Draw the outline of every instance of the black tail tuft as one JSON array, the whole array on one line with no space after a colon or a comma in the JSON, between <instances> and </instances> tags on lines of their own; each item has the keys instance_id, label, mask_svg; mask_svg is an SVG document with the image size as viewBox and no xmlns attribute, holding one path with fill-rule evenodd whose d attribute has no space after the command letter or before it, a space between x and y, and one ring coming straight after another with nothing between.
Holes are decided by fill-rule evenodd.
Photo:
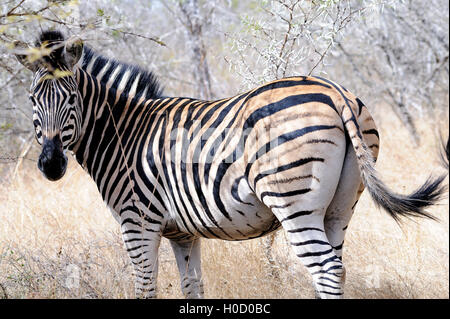
<instances>
[{"instance_id":1,"label":"black tail tuft","mask_svg":"<svg viewBox=\"0 0 450 319\"><path fill-rule=\"evenodd\" d=\"M376 204L384 209L398 222L400 221L400 217L405 217L409 218L418 217L423 217L435 220L439 220L424 209L427 207L433 205L442 198L442 195L447 191L447 186L442 184L446 176L444 175L437 178L431 178L430 176L424 184L410 195L400 195L392 192L379 180L374 180L368 185L369 191Z\"/></svg>"},{"instance_id":2,"label":"black tail tuft","mask_svg":"<svg viewBox=\"0 0 450 319\"><path fill-rule=\"evenodd\" d=\"M448 137L446 145L442 138L442 135L441 138L442 148L440 153L441 157L441 162L442 162L444 167L445 167L448 171L449 167L450 147L449 142L450 144L450 136Z\"/></svg>"}]
</instances>

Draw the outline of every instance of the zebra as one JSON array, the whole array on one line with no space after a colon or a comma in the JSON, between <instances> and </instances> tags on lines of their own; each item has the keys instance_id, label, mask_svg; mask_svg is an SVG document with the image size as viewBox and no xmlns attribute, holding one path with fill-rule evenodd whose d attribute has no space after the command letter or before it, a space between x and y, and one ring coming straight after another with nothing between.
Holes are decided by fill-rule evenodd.
<instances>
[{"instance_id":1,"label":"zebra","mask_svg":"<svg viewBox=\"0 0 450 319\"><path fill-rule=\"evenodd\" d=\"M447 143L445 143L445 141L441 134L440 138L441 142L440 157L441 163L444 168L448 171L449 169L450 149L450 136L448 137L447 138Z\"/></svg>"},{"instance_id":2,"label":"zebra","mask_svg":"<svg viewBox=\"0 0 450 319\"><path fill-rule=\"evenodd\" d=\"M204 294L200 255L200 238L207 238L233 241L258 238L283 228L293 250L311 275L316 296L320 298L342 298L346 271L342 259L345 234L359 197L366 187L376 203L398 221L403 217L421 217L436 218L424 209L438 201L444 190L443 177L430 178L411 195L399 195L391 191L379 178L374 166L379 150L379 133L366 106L345 88L325 78L306 76L298 76L276 80L242 94L214 101L207 101L181 97L166 97L155 75L138 67L99 54L77 37L67 37L60 31L47 30L39 34L35 47L50 53L37 60L30 59L25 49L15 51L18 61L35 73L30 89L36 140L43 148L38 160L38 168L48 180L54 181L63 177L67 167L67 154L71 153L94 180L102 197L120 226L124 244L134 268L136 298L155 298L158 267L158 250L162 237L168 238L173 249L181 278L181 290L186 298L203 298Z\"/></svg>"}]
</instances>

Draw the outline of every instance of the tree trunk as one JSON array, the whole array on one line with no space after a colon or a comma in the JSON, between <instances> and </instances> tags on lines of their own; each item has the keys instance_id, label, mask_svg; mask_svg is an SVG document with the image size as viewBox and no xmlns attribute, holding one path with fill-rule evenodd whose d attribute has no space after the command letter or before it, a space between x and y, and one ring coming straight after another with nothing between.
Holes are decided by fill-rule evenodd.
<instances>
[{"instance_id":1,"label":"tree trunk","mask_svg":"<svg viewBox=\"0 0 450 319\"><path fill-rule=\"evenodd\" d=\"M179 2L179 7L182 13L182 20L185 27L186 36L192 63L192 70L196 88L197 97L203 99L210 99L214 97L211 90L211 83L209 70L206 55L207 54L203 38L203 28L205 25L205 20L201 18L198 0L185 0Z\"/></svg>"},{"instance_id":2,"label":"tree trunk","mask_svg":"<svg viewBox=\"0 0 450 319\"><path fill-rule=\"evenodd\" d=\"M404 100L403 96L396 98L396 96L391 90L387 90L388 94L391 97L394 104L390 104L393 110L399 118L402 123L411 135L411 138L415 147L418 147L420 144L420 137L418 133L417 129L414 123L413 118L403 102Z\"/></svg>"}]
</instances>

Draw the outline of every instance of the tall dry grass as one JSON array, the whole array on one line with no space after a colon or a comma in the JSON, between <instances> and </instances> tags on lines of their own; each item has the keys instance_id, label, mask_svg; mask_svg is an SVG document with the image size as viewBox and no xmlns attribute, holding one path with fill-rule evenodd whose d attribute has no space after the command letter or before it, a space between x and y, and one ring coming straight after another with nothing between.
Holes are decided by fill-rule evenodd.
<instances>
[{"instance_id":1,"label":"tall dry grass","mask_svg":"<svg viewBox=\"0 0 450 319\"><path fill-rule=\"evenodd\" d=\"M106 208L92 180L71 159L66 176L59 182L52 183L45 180L34 165L23 165L12 182L0 186L0 298L132 298L134 294L132 269L122 243L118 225ZM347 270L346 298L449 298L449 213L448 198L429 210L441 221L418 220L405 222L400 228L388 215L376 209L368 195L364 193L349 227L345 245L344 260ZM296 260L285 241L283 233L278 232L273 247L274 265L269 264L260 240L233 242L204 240L202 245L205 292L207 298L314 298L309 275ZM431 122L418 125L423 139L421 148L412 147L408 135L393 115L388 113L383 118L380 130L382 145L377 167L386 183L394 189L403 193L411 191L426 179L431 172L444 173L439 163L438 151L439 143ZM181 298L177 267L168 243L165 239L161 243L158 293L161 298Z\"/></svg>"}]
</instances>

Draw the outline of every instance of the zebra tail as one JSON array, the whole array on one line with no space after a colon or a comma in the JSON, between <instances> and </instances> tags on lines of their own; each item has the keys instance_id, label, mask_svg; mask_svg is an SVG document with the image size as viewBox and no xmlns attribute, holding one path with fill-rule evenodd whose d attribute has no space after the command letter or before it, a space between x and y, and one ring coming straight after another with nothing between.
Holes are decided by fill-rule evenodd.
<instances>
[{"instance_id":1,"label":"zebra tail","mask_svg":"<svg viewBox=\"0 0 450 319\"><path fill-rule=\"evenodd\" d=\"M440 154L441 156L441 161L443 165L443 167L449 170L449 166L450 150L450 136L448 137L446 145L445 142L443 140L442 135L441 137L442 149Z\"/></svg>"},{"instance_id":2,"label":"zebra tail","mask_svg":"<svg viewBox=\"0 0 450 319\"><path fill-rule=\"evenodd\" d=\"M411 218L416 217L424 217L434 220L438 219L424 210L426 207L433 205L440 200L442 196L446 191L446 187L443 182L445 175L435 178L430 176L423 185L409 195L403 195L395 193L387 187L379 177L377 172L374 167L375 161L371 152L364 141L361 132L356 116L350 106L345 105L341 116L355 151L362 179L365 186L378 207L385 209L396 222L400 222L401 217Z\"/></svg>"}]
</instances>

